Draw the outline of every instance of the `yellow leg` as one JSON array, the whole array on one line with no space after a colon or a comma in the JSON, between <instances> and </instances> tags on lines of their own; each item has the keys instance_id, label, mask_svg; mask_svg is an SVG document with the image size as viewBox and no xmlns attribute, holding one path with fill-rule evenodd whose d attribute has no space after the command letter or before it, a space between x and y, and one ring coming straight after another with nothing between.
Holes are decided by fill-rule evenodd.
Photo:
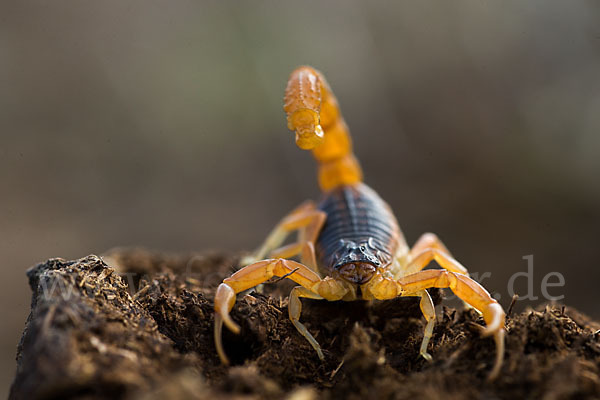
<instances>
[{"instance_id":1,"label":"yellow leg","mask_svg":"<svg viewBox=\"0 0 600 400\"><path fill-rule=\"evenodd\" d=\"M405 268L401 269L401 275L406 276L420 271L428 265L433 259L443 268L449 271L462 274L468 276L468 270L452 257L448 254L437 249L429 248L416 255L411 260L406 266Z\"/></svg>"},{"instance_id":2,"label":"yellow leg","mask_svg":"<svg viewBox=\"0 0 600 400\"><path fill-rule=\"evenodd\" d=\"M292 322L301 335L303 335L315 350L321 360L325 359L319 344L313 336L299 320L301 314L302 306L300 299L300 297L315 299L322 299L324 298L312 292L301 286L294 287L290 294L288 307L289 317Z\"/></svg>"},{"instance_id":3,"label":"yellow leg","mask_svg":"<svg viewBox=\"0 0 600 400\"><path fill-rule=\"evenodd\" d=\"M427 322L424 332L423 339L420 348L419 355L423 357L426 361L432 361L432 357L427 351L428 344L432 336L434 326L435 326L436 315L435 312L435 306L429 294L426 290L422 290L415 293L410 294L404 296L411 296L420 297L420 308Z\"/></svg>"},{"instance_id":4,"label":"yellow leg","mask_svg":"<svg viewBox=\"0 0 600 400\"><path fill-rule=\"evenodd\" d=\"M239 270L220 284L215 295L215 345L222 362L227 364L228 360L223 349L221 335L223 322L231 330L236 333L240 333L240 328L231 318L229 314L236 300L236 294L260 284L275 276L280 277L284 276L301 285L305 290L302 294L311 292L328 300L338 300L344 297L349 290L344 283L328 278L322 280L318 274L307 266L294 261L282 259L267 259L249 265Z\"/></svg>"},{"instance_id":5,"label":"yellow leg","mask_svg":"<svg viewBox=\"0 0 600 400\"><path fill-rule=\"evenodd\" d=\"M263 244L252 254L243 258L240 265L248 265L264 258L274 249L280 246L284 242L288 235L294 231L310 226L314 219L324 219L324 213L316 209L313 201L306 201L295 209L280 221L267 237Z\"/></svg>"},{"instance_id":6,"label":"yellow leg","mask_svg":"<svg viewBox=\"0 0 600 400\"><path fill-rule=\"evenodd\" d=\"M307 242L300 242L291 244L287 246L282 247L271 252L270 255L273 258L290 258L300 254L301 263L305 265L314 271L317 271L318 269L316 258L315 248L313 242L305 241Z\"/></svg>"},{"instance_id":7,"label":"yellow leg","mask_svg":"<svg viewBox=\"0 0 600 400\"><path fill-rule=\"evenodd\" d=\"M314 245L325 222L327 216L324 212L317 210L313 210L301 215L300 221L296 220L296 223L300 222L303 223L307 222L306 226L300 228L298 242L276 249L269 254L270 258L290 258L300 254L302 263L315 271L318 270Z\"/></svg>"},{"instance_id":8,"label":"yellow leg","mask_svg":"<svg viewBox=\"0 0 600 400\"><path fill-rule=\"evenodd\" d=\"M399 273L395 274L397 278L417 272L421 270L434 259L436 255L441 259L443 254L451 257L450 253L446 247L436 235L432 233L424 233L417 241L410 251L408 259L412 261L399 269ZM434 304L429 294L425 289L414 294L421 297L420 306L422 312L427 322L424 333L424 335L420 349L420 355L428 361L432 360L431 356L427 351L428 344L432 336L434 326L436 317ZM458 269L453 264L451 264L454 272L462 272ZM437 250L440 254L436 254L433 250ZM463 273L468 274L465 268Z\"/></svg>"},{"instance_id":9,"label":"yellow leg","mask_svg":"<svg viewBox=\"0 0 600 400\"><path fill-rule=\"evenodd\" d=\"M450 271L463 274L469 276L468 270L463 266L453 257L444 244L434 233L424 233L417 241L410 251L409 256L410 261L405 267L401 269L399 274L395 275L397 279L420 271L428 265L433 259L443 268ZM463 301L464 308L472 308L469 304Z\"/></svg>"},{"instance_id":10,"label":"yellow leg","mask_svg":"<svg viewBox=\"0 0 600 400\"><path fill-rule=\"evenodd\" d=\"M429 294L426 290L423 290L415 293L421 297L420 306L422 312L427 322L424 332L424 336L421 345L419 354L428 361L432 361L432 357L427 351L428 344L432 336L436 318L435 307L433 302Z\"/></svg>"},{"instance_id":11,"label":"yellow leg","mask_svg":"<svg viewBox=\"0 0 600 400\"><path fill-rule=\"evenodd\" d=\"M438 250L451 256L450 252L438 236L433 233L423 233L414 245L410 251L411 258L429 248Z\"/></svg>"},{"instance_id":12,"label":"yellow leg","mask_svg":"<svg viewBox=\"0 0 600 400\"><path fill-rule=\"evenodd\" d=\"M461 299L482 313L486 326L482 331L483 336L493 335L497 350L495 362L489 376L490 380L495 378L498 374L502 365L504 353L504 326L505 314L501 306L489 294L483 287L466 275L444 270L425 270L404 277L396 281L388 278L377 276L372 285L368 286L368 290L373 297L379 299L388 299L398 296L414 296L426 289L434 287L439 288L449 288Z\"/></svg>"}]
</instances>

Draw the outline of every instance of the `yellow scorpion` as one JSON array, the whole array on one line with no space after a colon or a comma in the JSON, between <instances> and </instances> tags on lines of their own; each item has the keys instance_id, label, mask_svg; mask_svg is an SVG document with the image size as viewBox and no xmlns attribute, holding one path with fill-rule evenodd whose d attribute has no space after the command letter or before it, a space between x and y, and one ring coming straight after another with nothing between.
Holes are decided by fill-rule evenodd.
<instances>
[{"instance_id":1,"label":"yellow scorpion","mask_svg":"<svg viewBox=\"0 0 600 400\"><path fill-rule=\"evenodd\" d=\"M426 288L448 288L467 304L481 313L486 324L482 331L483 336L493 335L496 346L496 358L488 378L495 379L502 365L504 352L505 314L502 308L479 283L470 278L467 269L456 260L436 235L431 233L424 233L410 249L389 206L369 187L362 182L362 171L352 151L352 145L347 126L340 113L338 102L322 74L311 67L301 66L291 73L285 93L284 109L287 115L288 128L295 132L296 145L302 149L311 150L318 164L318 180L323 193L320 203L305 202L282 219L255 253L241 262L245 266L223 281L218 287L215 298L215 344L221 362L229 364L221 339L223 322L232 332L239 333L241 328L229 316L236 300L236 294L261 284L274 277L284 277L298 284L289 295L289 318L300 334L306 338L322 361L324 357L320 344L300 321L302 305L299 298L324 299L329 301L380 300L392 299L400 296L420 297L420 308L427 322L419 354L427 360L432 360L427 348L432 336L436 315L433 302ZM297 242L282 246L288 235L297 232ZM436 261L443 269L423 270L432 260ZM300 262L289 259L299 256Z\"/></svg>"}]
</instances>

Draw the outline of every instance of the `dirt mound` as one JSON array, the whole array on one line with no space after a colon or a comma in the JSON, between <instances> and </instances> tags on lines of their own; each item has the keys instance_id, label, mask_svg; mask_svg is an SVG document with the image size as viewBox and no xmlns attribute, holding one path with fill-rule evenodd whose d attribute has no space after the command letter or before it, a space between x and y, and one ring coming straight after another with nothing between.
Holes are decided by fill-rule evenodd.
<instances>
[{"instance_id":1,"label":"dirt mound","mask_svg":"<svg viewBox=\"0 0 600 400\"><path fill-rule=\"evenodd\" d=\"M232 271L237 262L235 257L219 254L177 256L152 253L141 250L119 250L100 258L92 255L76 261L53 259L29 269L28 276L33 293L32 308L18 351L18 370L10 395L11 399L86 399L115 398L139 399L292 398L296 399L475 398L600 398L600 326L571 308L552 306L507 317L507 353L501 375L494 383L487 383L485 379L494 358L493 340L479 338L478 326L484 323L474 311L460 311L443 307L429 347L435 361L429 363L417 356L424 326L416 298L374 303L358 302L347 303L305 300L302 319L322 346L326 359L322 362L311 347L296 331L287 316L287 294L293 285L285 281L265 285L262 294L255 292L239 297L231 316L243 326L240 336L224 331L224 344L234 366L226 367L220 364L213 345L213 298L216 285ZM433 291L435 301L440 302L441 292Z\"/></svg>"}]
</instances>

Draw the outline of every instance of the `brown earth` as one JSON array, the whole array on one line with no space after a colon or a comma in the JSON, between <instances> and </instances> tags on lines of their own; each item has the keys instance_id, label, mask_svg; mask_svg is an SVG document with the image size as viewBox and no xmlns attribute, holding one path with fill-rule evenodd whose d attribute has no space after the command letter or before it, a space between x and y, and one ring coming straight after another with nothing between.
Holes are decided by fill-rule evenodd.
<instances>
[{"instance_id":1,"label":"brown earth","mask_svg":"<svg viewBox=\"0 0 600 400\"><path fill-rule=\"evenodd\" d=\"M231 316L243 326L241 336L225 332L224 343L234 366L221 366L213 345L213 298L215 285L233 271L237 258L221 254L205 254L181 256L152 253L141 250L116 250L102 258L91 256L73 261L52 259L29 270L28 275L33 295L31 312L18 351L18 370L10 395L10 399L181 399L252 398L335 399L438 398L451 399L474 398L600 398L600 325L568 307L552 306L508 316L506 358L500 377L492 383L485 382L495 351L492 340L479 338L478 326L484 323L474 311L460 311L443 307L429 348L435 360L430 364L417 356L424 326L415 299L407 298L370 304L365 302L348 303L305 300L302 319L323 347L327 359L321 363L313 349L296 331L288 319L286 294L292 286L286 281L265 285L263 293L240 295ZM439 303L442 294L436 291L433 295Z\"/></svg>"}]
</instances>

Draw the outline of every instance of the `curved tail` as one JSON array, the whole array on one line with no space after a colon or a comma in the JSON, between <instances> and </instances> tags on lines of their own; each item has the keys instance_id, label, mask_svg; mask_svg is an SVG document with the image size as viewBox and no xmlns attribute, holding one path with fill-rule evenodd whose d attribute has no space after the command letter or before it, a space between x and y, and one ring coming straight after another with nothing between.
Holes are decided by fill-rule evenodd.
<instances>
[{"instance_id":1,"label":"curved tail","mask_svg":"<svg viewBox=\"0 0 600 400\"><path fill-rule=\"evenodd\" d=\"M284 109L287 115L288 128L296 132L296 145L302 149L311 150L318 164L319 185L324 192L341 185L355 184L362 181L362 171L352 151L352 144L347 126L341 115L337 101L325 79L320 72L308 66L300 66L291 73L285 93L284 104Z\"/></svg>"}]
</instances>

